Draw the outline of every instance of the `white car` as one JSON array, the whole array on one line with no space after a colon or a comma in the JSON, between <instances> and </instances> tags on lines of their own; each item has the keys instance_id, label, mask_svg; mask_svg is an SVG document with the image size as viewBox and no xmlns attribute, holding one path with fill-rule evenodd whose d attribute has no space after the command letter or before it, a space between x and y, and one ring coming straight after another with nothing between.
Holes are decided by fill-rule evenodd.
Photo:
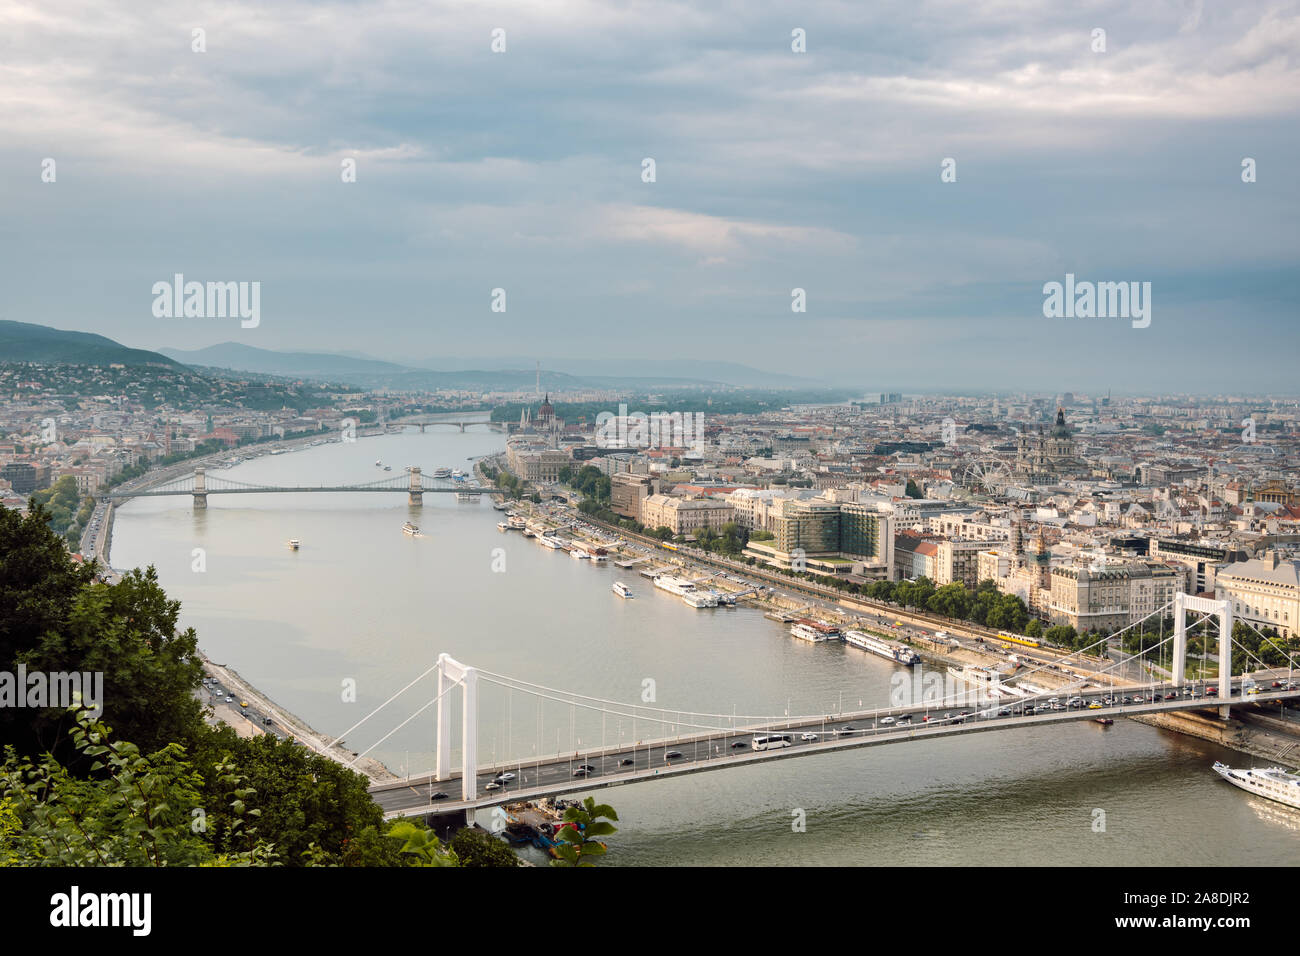
<instances>
[{"instance_id":1,"label":"white car","mask_svg":"<svg viewBox=\"0 0 1300 956\"><path fill-rule=\"evenodd\" d=\"M516 774L512 772L504 772L497 775L495 779L498 782L508 782L516 778Z\"/></svg>"},{"instance_id":2,"label":"white car","mask_svg":"<svg viewBox=\"0 0 1300 956\"><path fill-rule=\"evenodd\" d=\"M806 732L801 735L801 741L817 741L819 738L816 733Z\"/></svg>"},{"instance_id":3,"label":"white car","mask_svg":"<svg viewBox=\"0 0 1300 956\"><path fill-rule=\"evenodd\" d=\"M891 725L895 723L895 718L891 716L886 716L880 720L880 724L883 726Z\"/></svg>"}]
</instances>

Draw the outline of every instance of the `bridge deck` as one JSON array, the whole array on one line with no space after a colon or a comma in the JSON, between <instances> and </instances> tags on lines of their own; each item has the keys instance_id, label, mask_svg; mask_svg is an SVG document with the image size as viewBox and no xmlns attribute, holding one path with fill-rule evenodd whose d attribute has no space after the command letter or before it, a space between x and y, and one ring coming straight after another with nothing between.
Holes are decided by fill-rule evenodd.
<instances>
[{"instance_id":1,"label":"bridge deck","mask_svg":"<svg viewBox=\"0 0 1300 956\"><path fill-rule=\"evenodd\" d=\"M1032 726L1184 710L1216 710L1222 706L1300 698L1300 691L1272 690L1249 696L1182 698L1176 700L1114 705L1097 709L1075 709L1006 717L970 715L961 723L943 721L881 728L875 717L961 710L961 705L880 709L772 725L705 732L649 742L635 748L628 744L592 749L530 761L478 768L478 791L500 771L510 771L519 775L507 787L466 800L453 796L433 802L432 792L462 790L459 771L439 782L427 774L405 781L372 787L370 792L389 818L433 812L466 811L507 803L592 790L756 763L897 743ZM792 746L776 750L753 751L748 744L754 733L792 733ZM597 769L586 777L573 777L572 768L588 762ZM871 727L857 727L852 733L832 735L842 727L870 719ZM1119 688L1118 693L1139 694L1156 686ZM802 732L818 733L819 740L806 742L798 739ZM668 760L663 754L673 750L681 750L684 756ZM635 760L631 768L623 771L617 763L623 759ZM743 741L745 749L730 747L735 741ZM1092 697L1108 691L1090 691Z\"/></svg>"}]
</instances>

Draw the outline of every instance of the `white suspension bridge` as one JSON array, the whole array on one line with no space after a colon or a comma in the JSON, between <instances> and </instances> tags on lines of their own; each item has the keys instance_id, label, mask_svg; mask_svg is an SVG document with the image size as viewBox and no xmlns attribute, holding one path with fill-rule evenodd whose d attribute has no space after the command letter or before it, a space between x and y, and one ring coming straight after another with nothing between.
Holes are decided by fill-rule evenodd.
<instances>
[{"instance_id":1,"label":"white suspension bridge","mask_svg":"<svg viewBox=\"0 0 1300 956\"><path fill-rule=\"evenodd\" d=\"M1290 678L1294 654L1242 621L1287 658L1286 669L1273 669L1246 647L1238 647L1256 668L1254 675L1232 677L1234 613L1230 602L1179 593L1171 602L1109 637L1049 662L1039 660L1013 676L1023 684L1020 695L999 697L980 695L971 710L957 710L974 696L963 690L949 695L906 692L896 706L800 715L687 712L618 701L548 687L457 661L446 654L338 737L346 738L431 675L436 683L429 699L352 761L362 758L433 708L434 768L370 790L389 818L462 810L471 821L475 810L502 804L750 765L765 761L835 753L852 749L1083 720L1207 709L1226 719L1233 704L1295 699L1300 693ZM538 712L536 734L525 757L505 729L504 751L487 763L481 762L480 721L481 690L487 684L506 690L505 728L511 727L516 696L533 702ZM1136 654L1097 670L1075 672L1066 667L1073 658L1097 654L1104 644L1173 613L1174 632ZM1189 629L1217 624L1217 655L1203 655L1217 664L1217 677L1186 678ZM548 701L569 707L570 748L562 751L559 727L555 753L543 754L543 705ZM1120 676L1121 668L1168 659L1170 679L1131 680ZM573 731L578 710L600 721L600 743L588 730L586 747ZM1068 681L1049 690L1025 690L1025 680L1050 669L1054 678ZM453 694L461 692L459 759L453 759ZM1075 706L1043 706L1072 692L1093 697ZM1259 683L1277 675L1279 687Z\"/></svg>"}]
</instances>

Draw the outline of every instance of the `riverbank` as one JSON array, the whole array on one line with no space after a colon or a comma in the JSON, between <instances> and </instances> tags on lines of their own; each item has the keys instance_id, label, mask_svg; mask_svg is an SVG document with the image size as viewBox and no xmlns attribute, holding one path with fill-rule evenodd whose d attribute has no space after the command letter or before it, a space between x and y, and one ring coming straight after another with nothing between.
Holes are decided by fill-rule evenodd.
<instances>
[{"instance_id":1,"label":"riverbank","mask_svg":"<svg viewBox=\"0 0 1300 956\"><path fill-rule=\"evenodd\" d=\"M357 754L332 741L329 737L316 731L304 721L278 706L230 667L213 662L200 650L205 673L216 679L224 686L236 690L238 699L245 701L256 711L266 714L288 734L289 738L368 777L373 784L391 783L401 779L380 762L368 757L357 758ZM234 708L219 704L214 706L214 713L243 737L267 732ZM228 714L222 715L222 707Z\"/></svg>"},{"instance_id":2,"label":"riverbank","mask_svg":"<svg viewBox=\"0 0 1300 956\"><path fill-rule=\"evenodd\" d=\"M332 741L295 715L280 707L232 668L212 662L200 648L199 653L206 674L236 692L238 699L247 702L256 710L269 716L288 738L365 776L374 784L393 782L399 778L379 761L366 757L357 759L357 754ZM110 584L120 579L120 572L112 568L109 559L116 502L105 502L94 544L94 556L104 568L103 578ZM129 485L149 487L168 481L195 468L228 458L232 452L227 450L217 454L191 459L141 477ZM269 732L246 716L242 710L221 701L213 701L208 703L215 719L230 726L243 738ZM252 446L257 452L249 457L260 457L278 449L287 452L302 450L321 440L321 435L315 434L284 441ZM367 432L358 432L358 437L377 437L388 433L386 428Z\"/></svg>"}]
</instances>

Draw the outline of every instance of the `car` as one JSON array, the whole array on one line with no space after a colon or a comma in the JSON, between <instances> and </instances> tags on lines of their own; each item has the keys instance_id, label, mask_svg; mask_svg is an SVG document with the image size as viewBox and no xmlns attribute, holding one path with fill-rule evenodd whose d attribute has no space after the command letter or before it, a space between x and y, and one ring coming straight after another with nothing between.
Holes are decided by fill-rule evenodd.
<instances>
[{"instance_id":1,"label":"car","mask_svg":"<svg viewBox=\"0 0 1300 956\"><path fill-rule=\"evenodd\" d=\"M233 697L229 695L225 695L225 702L233 702Z\"/></svg>"},{"instance_id":2,"label":"car","mask_svg":"<svg viewBox=\"0 0 1300 956\"><path fill-rule=\"evenodd\" d=\"M1259 688L1252 686L1246 690L1246 694L1251 695L1256 695L1260 693Z\"/></svg>"},{"instance_id":3,"label":"car","mask_svg":"<svg viewBox=\"0 0 1300 956\"><path fill-rule=\"evenodd\" d=\"M514 772L507 772L509 771L500 773L495 777L495 781L503 783L515 779L516 775Z\"/></svg>"},{"instance_id":4,"label":"car","mask_svg":"<svg viewBox=\"0 0 1300 956\"><path fill-rule=\"evenodd\" d=\"M681 752L676 750L672 750L665 753L664 756L665 759L671 759L680 758L683 756Z\"/></svg>"},{"instance_id":5,"label":"car","mask_svg":"<svg viewBox=\"0 0 1300 956\"><path fill-rule=\"evenodd\" d=\"M265 725L273 725L273 719L268 716L262 718L262 723Z\"/></svg>"},{"instance_id":6,"label":"car","mask_svg":"<svg viewBox=\"0 0 1300 956\"><path fill-rule=\"evenodd\" d=\"M898 724L903 725L912 723L912 717L909 715L903 715L898 718Z\"/></svg>"},{"instance_id":7,"label":"car","mask_svg":"<svg viewBox=\"0 0 1300 956\"><path fill-rule=\"evenodd\" d=\"M819 738L817 734L810 732L806 732L801 735L801 740L806 741L817 741Z\"/></svg>"},{"instance_id":8,"label":"car","mask_svg":"<svg viewBox=\"0 0 1300 956\"><path fill-rule=\"evenodd\" d=\"M1176 693L1169 693L1164 696L1164 700L1176 700L1178 696Z\"/></svg>"},{"instance_id":9,"label":"car","mask_svg":"<svg viewBox=\"0 0 1300 956\"><path fill-rule=\"evenodd\" d=\"M1123 704L1127 704L1132 703L1134 699L1130 696L1124 696L1122 699Z\"/></svg>"},{"instance_id":10,"label":"car","mask_svg":"<svg viewBox=\"0 0 1300 956\"><path fill-rule=\"evenodd\" d=\"M587 776L588 772L585 768L579 767L573 771L572 776L577 777L583 777Z\"/></svg>"},{"instance_id":11,"label":"car","mask_svg":"<svg viewBox=\"0 0 1300 956\"><path fill-rule=\"evenodd\" d=\"M582 769L588 772L594 772L596 768L592 765L587 764L583 764L578 766Z\"/></svg>"},{"instance_id":12,"label":"car","mask_svg":"<svg viewBox=\"0 0 1300 956\"><path fill-rule=\"evenodd\" d=\"M997 716L1011 716L1012 712L1009 708L1000 708L997 712Z\"/></svg>"},{"instance_id":13,"label":"car","mask_svg":"<svg viewBox=\"0 0 1300 956\"><path fill-rule=\"evenodd\" d=\"M747 748L751 745L747 742L742 740L738 740L732 742L730 746L733 749Z\"/></svg>"},{"instance_id":14,"label":"car","mask_svg":"<svg viewBox=\"0 0 1300 956\"><path fill-rule=\"evenodd\" d=\"M886 716L880 720L880 725L884 726L895 724L896 720L893 716Z\"/></svg>"},{"instance_id":15,"label":"car","mask_svg":"<svg viewBox=\"0 0 1300 956\"><path fill-rule=\"evenodd\" d=\"M1088 709L1102 709L1102 704L1097 701L1092 701L1087 704Z\"/></svg>"},{"instance_id":16,"label":"car","mask_svg":"<svg viewBox=\"0 0 1300 956\"><path fill-rule=\"evenodd\" d=\"M447 793L439 791L440 792L432 793L430 799L433 800L437 800L448 799L449 795Z\"/></svg>"},{"instance_id":17,"label":"car","mask_svg":"<svg viewBox=\"0 0 1300 956\"><path fill-rule=\"evenodd\" d=\"M841 728L842 732L852 732L856 729L851 725L847 725Z\"/></svg>"},{"instance_id":18,"label":"car","mask_svg":"<svg viewBox=\"0 0 1300 956\"><path fill-rule=\"evenodd\" d=\"M1033 706L1026 706L1024 709L1024 715L1034 715L1036 712L1036 708Z\"/></svg>"},{"instance_id":19,"label":"car","mask_svg":"<svg viewBox=\"0 0 1300 956\"><path fill-rule=\"evenodd\" d=\"M494 781L487 783L484 787L484 791L493 791L501 789L502 785Z\"/></svg>"},{"instance_id":20,"label":"car","mask_svg":"<svg viewBox=\"0 0 1300 956\"><path fill-rule=\"evenodd\" d=\"M1145 698L1140 695L1135 695L1132 699L1132 703L1141 703L1145 702Z\"/></svg>"},{"instance_id":21,"label":"car","mask_svg":"<svg viewBox=\"0 0 1300 956\"><path fill-rule=\"evenodd\" d=\"M1274 680L1271 684L1271 688L1282 688L1283 685L1282 682Z\"/></svg>"},{"instance_id":22,"label":"car","mask_svg":"<svg viewBox=\"0 0 1300 956\"><path fill-rule=\"evenodd\" d=\"M922 722L927 723L933 719L931 715L927 714L922 717Z\"/></svg>"},{"instance_id":23,"label":"car","mask_svg":"<svg viewBox=\"0 0 1300 956\"><path fill-rule=\"evenodd\" d=\"M247 701L243 700L241 700L239 706L242 708L246 708L249 706Z\"/></svg>"},{"instance_id":24,"label":"car","mask_svg":"<svg viewBox=\"0 0 1300 956\"><path fill-rule=\"evenodd\" d=\"M1207 697L1217 697L1218 694L1217 687L1208 687L1205 692Z\"/></svg>"},{"instance_id":25,"label":"car","mask_svg":"<svg viewBox=\"0 0 1300 956\"><path fill-rule=\"evenodd\" d=\"M631 758L624 758L619 761L619 766L633 766L635 761Z\"/></svg>"}]
</instances>

